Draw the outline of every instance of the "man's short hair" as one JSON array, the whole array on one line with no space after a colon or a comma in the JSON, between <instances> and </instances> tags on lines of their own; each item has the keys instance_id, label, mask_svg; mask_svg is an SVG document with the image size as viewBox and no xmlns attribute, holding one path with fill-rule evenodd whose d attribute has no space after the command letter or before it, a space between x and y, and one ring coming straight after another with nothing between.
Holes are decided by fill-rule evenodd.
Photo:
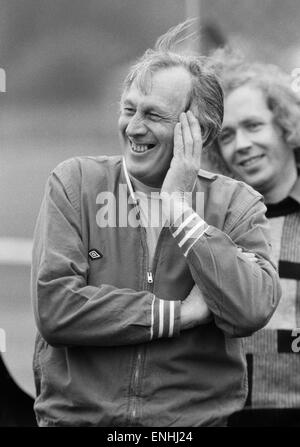
<instances>
[{"instance_id":1,"label":"man's short hair","mask_svg":"<svg viewBox=\"0 0 300 447\"><path fill-rule=\"evenodd\" d=\"M204 129L209 131L205 144L212 142L220 133L223 119L223 92L217 77L215 71L209 62L207 57L194 54L182 54L176 50L177 46L184 41L188 40L194 33L181 37L193 24L194 20L188 20L171 29L157 40L154 49L148 49L143 55L131 68L124 82L124 92L135 82L140 90L144 93L147 93L151 87L151 83L152 75L161 70L176 67L184 67L191 76L192 84L187 110L192 107L192 110L199 120L200 124Z\"/></svg>"},{"instance_id":2,"label":"man's short hair","mask_svg":"<svg viewBox=\"0 0 300 447\"><path fill-rule=\"evenodd\" d=\"M273 120L283 132L283 137L288 146L297 151L299 157L300 152L300 97L298 93L292 89L292 78L280 68L276 65L259 63L246 63L242 54L234 51L229 48L217 50L211 58L212 63L219 77L224 93L225 97L238 88L247 85L252 86L261 90L265 98L267 106L273 114ZM214 165L222 163L220 149L216 140L208 152L208 157Z\"/></svg>"}]
</instances>

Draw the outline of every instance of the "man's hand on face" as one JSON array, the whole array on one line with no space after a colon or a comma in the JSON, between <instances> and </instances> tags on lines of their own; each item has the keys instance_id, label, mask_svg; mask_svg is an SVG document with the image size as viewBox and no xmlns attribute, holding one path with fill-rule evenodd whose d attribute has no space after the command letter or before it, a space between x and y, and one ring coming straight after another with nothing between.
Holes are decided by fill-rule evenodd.
<instances>
[{"instance_id":1,"label":"man's hand on face","mask_svg":"<svg viewBox=\"0 0 300 447\"><path fill-rule=\"evenodd\" d=\"M196 326L206 323L212 319L212 314L209 309L203 297L201 290L195 285L186 299L182 302L181 307L181 330L190 329Z\"/></svg>"},{"instance_id":2,"label":"man's hand on face","mask_svg":"<svg viewBox=\"0 0 300 447\"><path fill-rule=\"evenodd\" d=\"M190 110L186 113L181 113L180 120L176 125L174 131L174 154L170 166L163 183L161 190L161 195L163 203L169 207L172 195L172 207L182 207L184 200L184 193L188 193L192 192L200 166L202 147L202 141L201 130L199 122Z\"/></svg>"},{"instance_id":3,"label":"man's hand on face","mask_svg":"<svg viewBox=\"0 0 300 447\"><path fill-rule=\"evenodd\" d=\"M198 170L200 169L200 165L202 146L202 141L201 130L199 122L190 110L186 113L181 113L179 122L175 125L174 132L174 152L170 167L164 180L161 191L169 194L176 193L181 194L192 191L196 180Z\"/></svg>"}]
</instances>

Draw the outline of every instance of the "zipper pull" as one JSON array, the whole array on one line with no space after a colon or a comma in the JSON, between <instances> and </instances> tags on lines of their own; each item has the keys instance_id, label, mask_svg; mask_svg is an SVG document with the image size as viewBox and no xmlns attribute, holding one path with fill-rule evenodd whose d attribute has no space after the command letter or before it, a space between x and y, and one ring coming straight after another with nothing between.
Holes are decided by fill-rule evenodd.
<instances>
[{"instance_id":1,"label":"zipper pull","mask_svg":"<svg viewBox=\"0 0 300 447\"><path fill-rule=\"evenodd\" d=\"M147 272L147 282L149 283L153 283L153 279L152 272Z\"/></svg>"}]
</instances>

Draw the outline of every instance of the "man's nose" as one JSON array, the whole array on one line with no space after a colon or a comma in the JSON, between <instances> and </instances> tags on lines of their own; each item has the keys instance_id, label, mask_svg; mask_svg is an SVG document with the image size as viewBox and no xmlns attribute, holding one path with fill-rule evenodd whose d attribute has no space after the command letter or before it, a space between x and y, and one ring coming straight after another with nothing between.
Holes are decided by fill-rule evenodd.
<instances>
[{"instance_id":1,"label":"man's nose","mask_svg":"<svg viewBox=\"0 0 300 447\"><path fill-rule=\"evenodd\" d=\"M135 136L140 135L144 135L147 131L147 129L145 125L144 120L142 116L136 113L136 114L131 117L127 126L126 131L127 135L132 137Z\"/></svg>"},{"instance_id":2,"label":"man's nose","mask_svg":"<svg viewBox=\"0 0 300 447\"><path fill-rule=\"evenodd\" d=\"M238 129L236 133L236 150L239 151L246 150L250 148L251 148L252 144L251 140L249 137L249 136L246 131L242 129Z\"/></svg>"}]
</instances>

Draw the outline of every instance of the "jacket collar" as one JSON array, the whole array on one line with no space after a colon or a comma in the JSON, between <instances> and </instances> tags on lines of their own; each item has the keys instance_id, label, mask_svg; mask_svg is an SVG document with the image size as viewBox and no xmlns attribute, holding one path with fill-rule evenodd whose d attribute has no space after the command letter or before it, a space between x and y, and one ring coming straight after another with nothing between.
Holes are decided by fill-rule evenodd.
<instances>
[{"instance_id":1,"label":"jacket collar","mask_svg":"<svg viewBox=\"0 0 300 447\"><path fill-rule=\"evenodd\" d=\"M128 188L129 190L129 192L134 204L137 205L138 203L138 201L134 192L132 184L127 168L125 160L125 157L123 157L122 160L122 164L123 170Z\"/></svg>"}]
</instances>

